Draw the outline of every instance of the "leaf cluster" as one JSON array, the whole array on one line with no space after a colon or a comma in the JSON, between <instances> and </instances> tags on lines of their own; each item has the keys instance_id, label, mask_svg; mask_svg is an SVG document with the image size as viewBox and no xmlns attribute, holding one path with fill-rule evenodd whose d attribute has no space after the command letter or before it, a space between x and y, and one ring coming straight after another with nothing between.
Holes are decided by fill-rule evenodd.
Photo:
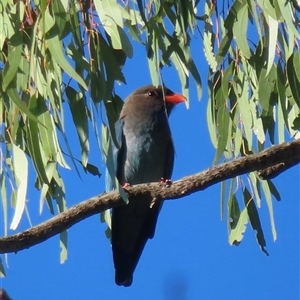
<instances>
[{"instance_id":1,"label":"leaf cluster","mask_svg":"<svg viewBox=\"0 0 300 300\"><path fill-rule=\"evenodd\" d=\"M11 228L16 228L25 210L28 181L28 161L31 161L36 172L35 187L40 191L39 208L41 212L45 202L52 213L56 210L60 213L66 210L65 187L59 170L72 166L79 174L78 163L88 172L100 176L99 168L89 163L91 130L96 138L100 150L108 164L112 160L110 146L113 141L117 145L114 126L123 102L114 90L115 83L127 83L123 68L134 55L133 43L137 42L145 49L152 81L155 86L162 82L161 69L174 66L180 80L183 94L188 97L192 77L200 99L202 87L200 69L193 59L194 48L201 54L203 40L203 53L209 66L208 82L209 96L207 108L207 121L211 139L216 151L214 163L256 153L273 144L281 143L287 139L300 137L300 62L299 39L299 8L296 1L267 0L203 1L195 0L137 1L97 0L15 1L3 0L0 5L0 188L3 209L5 235L8 231L8 198L15 211ZM268 206L274 240L276 235L271 196L280 199L278 192L270 180L263 180L255 171L246 176L233 178L229 184L227 206L229 242L235 244L241 242L247 219L257 232L258 242L264 251L265 243L256 206L260 206L261 198L265 199ZM75 159L74 148L70 146L68 129L72 126L76 129L81 159ZM221 185L221 210L224 215L227 183ZM61 233L62 259L66 258L66 233Z\"/></svg>"}]
</instances>

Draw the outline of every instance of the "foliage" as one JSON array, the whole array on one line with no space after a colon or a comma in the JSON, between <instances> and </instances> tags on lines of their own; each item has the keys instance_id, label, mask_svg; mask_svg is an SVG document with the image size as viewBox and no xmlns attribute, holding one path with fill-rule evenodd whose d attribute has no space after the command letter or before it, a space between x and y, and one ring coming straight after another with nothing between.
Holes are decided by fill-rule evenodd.
<instances>
[{"instance_id":1,"label":"foliage","mask_svg":"<svg viewBox=\"0 0 300 300\"><path fill-rule=\"evenodd\" d=\"M191 75L201 98L201 80L198 68L191 55L191 42L199 31L203 39L203 49L209 68L208 80L209 96L207 110L207 121L212 142L216 150L214 163L257 152L276 143L281 143L290 137L299 138L300 96L299 6L296 1L267 0L205 1L193 0L140 1L96 0L92 1L58 0L54 1L38 0L33 1L23 0L19 1L5 0L0 4L0 137L1 143L0 162L0 187L4 215L5 233L7 233L7 213L9 196L15 213L11 228L16 228L24 211L28 181L28 160L32 160L36 174L35 187L40 190L39 208L41 212L45 200L51 212L54 213L53 200L57 203L59 213L66 209L64 184L59 172L60 168L70 168L67 162L69 157L77 171L76 161L70 146L66 129L65 113L68 106L78 135L81 152L81 164L88 172L99 175L98 169L88 163L90 147L89 143L91 123L101 151L101 139L98 132L104 132L103 149L109 149L108 127L115 141L114 124L123 103L114 90L115 83L127 83L122 70L126 60L134 55L132 43L138 41L146 50L153 85L162 84L161 69L168 66L175 66L181 82L183 95L188 96ZM268 205L274 240L276 238L271 193L279 199L279 194L270 180L262 180L255 171L247 177L232 179L229 188L228 211L229 242L240 243L248 217L257 234L258 241L263 251L265 244L256 207L264 194ZM225 208L226 182L222 186L221 199L222 215ZM244 201L242 210L237 200L241 191ZM100 107L105 107L106 117L99 117ZM101 118L103 129L99 129L96 122ZM62 242L65 249L66 234L62 233ZM197 48L202 48L199 38Z\"/></svg>"}]
</instances>

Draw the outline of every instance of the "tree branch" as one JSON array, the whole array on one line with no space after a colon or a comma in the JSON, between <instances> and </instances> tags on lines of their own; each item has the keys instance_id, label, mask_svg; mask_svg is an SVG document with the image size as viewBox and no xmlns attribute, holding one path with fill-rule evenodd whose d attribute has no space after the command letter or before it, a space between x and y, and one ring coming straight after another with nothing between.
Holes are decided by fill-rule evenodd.
<instances>
[{"instance_id":1,"label":"tree branch","mask_svg":"<svg viewBox=\"0 0 300 300\"><path fill-rule=\"evenodd\" d=\"M186 177L174 182L169 186L159 183L155 183L141 184L126 188L128 195L129 201L134 201L142 196L145 201L149 201L149 204L157 199L168 200L178 199L199 191L203 190L217 183L233 177L254 171L267 169L278 164L292 166L295 164L289 164L292 156L294 162L300 163L300 138L292 142L272 147L259 153L235 159L235 160L215 166L196 174ZM7 236L0 239L0 253L17 252L29 248L46 240L54 236L71 227L77 223L91 216L107 209L121 205L125 205L125 203L117 192L113 191L92 198L75 205L68 210L40 224L20 233L11 236Z\"/></svg>"}]
</instances>

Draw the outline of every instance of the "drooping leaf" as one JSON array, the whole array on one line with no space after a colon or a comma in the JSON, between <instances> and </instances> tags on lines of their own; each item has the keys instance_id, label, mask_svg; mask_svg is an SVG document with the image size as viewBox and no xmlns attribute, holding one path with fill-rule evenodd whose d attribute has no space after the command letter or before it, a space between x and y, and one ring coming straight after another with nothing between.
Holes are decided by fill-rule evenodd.
<instances>
[{"instance_id":1,"label":"drooping leaf","mask_svg":"<svg viewBox=\"0 0 300 300\"><path fill-rule=\"evenodd\" d=\"M38 124L36 121L29 119L28 118L27 133L28 149L36 170L41 181L45 183L49 183L45 170L46 160L45 156L39 135L39 131ZM34 96L32 96L29 102L29 110L37 114L41 113L39 112L38 99Z\"/></svg>"},{"instance_id":2,"label":"drooping leaf","mask_svg":"<svg viewBox=\"0 0 300 300\"><path fill-rule=\"evenodd\" d=\"M95 176L96 176L100 177L101 175L100 170L99 172L99 168L92 164L88 163L87 164L84 168L84 170Z\"/></svg>"},{"instance_id":3,"label":"drooping leaf","mask_svg":"<svg viewBox=\"0 0 300 300\"><path fill-rule=\"evenodd\" d=\"M28 162L25 153L17 146L13 144L13 160L14 170L16 181L17 186L16 195L16 200L15 213L11 224L10 229L15 230L19 224L25 208L27 190L28 178Z\"/></svg>"},{"instance_id":4,"label":"drooping leaf","mask_svg":"<svg viewBox=\"0 0 300 300\"><path fill-rule=\"evenodd\" d=\"M260 246L262 251L267 255L269 255L266 249L265 250L266 244L266 243L258 212L253 198L246 187L245 187L243 191L244 200L245 206L246 206L250 222L252 227L256 232L256 236L258 243Z\"/></svg>"},{"instance_id":5,"label":"drooping leaf","mask_svg":"<svg viewBox=\"0 0 300 300\"><path fill-rule=\"evenodd\" d=\"M300 109L300 80L298 80L298 76L296 75L299 71L296 73L294 65L294 61L296 61L296 65L298 66L297 61L297 59L294 59L294 54L288 59L287 64L287 75L290 86L290 87L294 100Z\"/></svg>"},{"instance_id":6,"label":"drooping leaf","mask_svg":"<svg viewBox=\"0 0 300 300\"><path fill-rule=\"evenodd\" d=\"M214 42L213 35L213 28L211 19L209 19L205 22L204 29L203 39L204 47L204 54L210 67L213 72L215 72L217 67L217 63L213 50L213 40ZM206 8L207 10L207 4L205 4Z\"/></svg>"},{"instance_id":7,"label":"drooping leaf","mask_svg":"<svg viewBox=\"0 0 300 300\"><path fill-rule=\"evenodd\" d=\"M270 71L272 66L274 62L276 48L277 42L278 29L278 25L279 25L277 20L272 18L271 16L268 17L269 25L269 30L267 31L268 43L268 58L266 76L267 76Z\"/></svg>"},{"instance_id":8,"label":"drooping leaf","mask_svg":"<svg viewBox=\"0 0 300 300\"><path fill-rule=\"evenodd\" d=\"M4 71L4 76L2 86L3 90L6 91L11 81L15 78L21 59L22 50L23 36L20 30L11 37L10 42L8 49L8 56Z\"/></svg>"},{"instance_id":9,"label":"drooping leaf","mask_svg":"<svg viewBox=\"0 0 300 300\"><path fill-rule=\"evenodd\" d=\"M76 128L81 147L81 162L85 168L87 165L89 153L89 139L88 122L85 102L84 95L80 92L76 92L72 87L68 86L66 89L66 94L68 98L74 124Z\"/></svg>"},{"instance_id":10,"label":"drooping leaf","mask_svg":"<svg viewBox=\"0 0 300 300\"><path fill-rule=\"evenodd\" d=\"M59 32L54 22L54 20L50 14L48 10L45 11L46 41L48 46L51 54L56 63L61 67L63 71L67 73L70 77L75 79L86 91L88 89L87 88L86 84L83 79L79 76L66 59L62 49L62 45L58 37Z\"/></svg>"},{"instance_id":11,"label":"drooping leaf","mask_svg":"<svg viewBox=\"0 0 300 300\"><path fill-rule=\"evenodd\" d=\"M266 200L267 205L268 207L270 219L271 229L273 237L273 239L275 242L277 238L277 234L275 224L273 207L271 195L269 186L267 182L263 180L261 180L261 183L262 187Z\"/></svg>"},{"instance_id":12,"label":"drooping leaf","mask_svg":"<svg viewBox=\"0 0 300 300\"><path fill-rule=\"evenodd\" d=\"M8 234L8 207L6 183L6 178L4 175L3 168L1 168L0 171L0 192L2 205L3 219L3 232L5 236ZM1 264L1 260L0 262ZM1 274L1 270L0 272Z\"/></svg>"},{"instance_id":13,"label":"drooping leaf","mask_svg":"<svg viewBox=\"0 0 300 300\"><path fill-rule=\"evenodd\" d=\"M276 187L271 180L267 180L267 181L270 191L272 194L276 199L276 200L280 201L281 199L280 193L279 192Z\"/></svg>"},{"instance_id":14,"label":"drooping leaf","mask_svg":"<svg viewBox=\"0 0 300 300\"><path fill-rule=\"evenodd\" d=\"M217 151L214 159L214 163L218 162L226 147L228 135L229 133L228 128L229 130L229 113L228 111L225 103L221 104L221 105L218 110L217 117L218 140L218 142ZM222 93L220 89L220 91L220 96Z\"/></svg>"},{"instance_id":15,"label":"drooping leaf","mask_svg":"<svg viewBox=\"0 0 300 300\"><path fill-rule=\"evenodd\" d=\"M246 226L248 222L248 215L247 208L244 208L240 215L237 223L234 229L231 230L229 237L229 244L232 245L239 245L242 239L246 229Z\"/></svg>"},{"instance_id":16,"label":"drooping leaf","mask_svg":"<svg viewBox=\"0 0 300 300\"><path fill-rule=\"evenodd\" d=\"M228 203L228 223L230 230L234 230L238 224L239 218L240 220L240 214L241 214L238 202L235 194L232 195L231 194Z\"/></svg>"},{"instance_id":17,"label":"drooping leaf","mask_svg":"<svg viewBox=\"0 0 300 300\"><path fill-rule=\"evenodd\" d=\"M23 112L34 122L38 122L38 121L35 115L32 114L28 108L23 102L20 98L15 88L13 87L9 87L7 91L7 93L11 100L16 104L19 109Z\"/></svg>"},{"instance_id":18,"label":"drooping leaf","mask_svg":"<svg viewBox=\"0 0 300 300\"><path fill-rule=\"evenodd\" d=\"M60 255L60 262L61 264L65 262L67 259L67 246L68 236L68 232L66 231L64 231L60 233L60 246L61 250Z\"/></svg>"},{"instance_id":19,"label":"drooping leaf","mask_svg":"<svg viewBox=\"0 0 300 300\"><path fill-rule=\"evenodd\" d=\"M243 6L238 9L235 22L233 24L233 29L232 27L234 37L242 55L249 59L251 55L249 47L247 40L247 36L248 18L248 7L245 2L246 1L240 1L245 3Z\"/></svg>"}]
</instances>

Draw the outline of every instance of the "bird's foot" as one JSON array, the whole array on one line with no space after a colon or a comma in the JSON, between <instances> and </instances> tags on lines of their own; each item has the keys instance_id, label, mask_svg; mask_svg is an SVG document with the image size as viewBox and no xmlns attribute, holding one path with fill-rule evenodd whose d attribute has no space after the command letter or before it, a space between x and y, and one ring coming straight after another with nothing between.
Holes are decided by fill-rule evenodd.
<instances>
[{"instance_id":1,"label":"bird's foot","mask_svg":"<svg viewBox=\"0 0 300 300\"><path fill-rule=\"evenodd\" d=\"M170 187L172 185L172 181L170 179L166 179L162 177L161 176L160 183L165 185L166 187Z\"/></svg>"},{"instance_id":2,"label":"bird's foot","mask_svg":"<svg viewBox=\"0 0 300 300\"><path fill-rule=\"evenodd\" d=\"M123 184L122 188L125 189L127 189L125 188L132 186L130 184L126 182L126 183Z\"/></svg>"}]
</instances>

